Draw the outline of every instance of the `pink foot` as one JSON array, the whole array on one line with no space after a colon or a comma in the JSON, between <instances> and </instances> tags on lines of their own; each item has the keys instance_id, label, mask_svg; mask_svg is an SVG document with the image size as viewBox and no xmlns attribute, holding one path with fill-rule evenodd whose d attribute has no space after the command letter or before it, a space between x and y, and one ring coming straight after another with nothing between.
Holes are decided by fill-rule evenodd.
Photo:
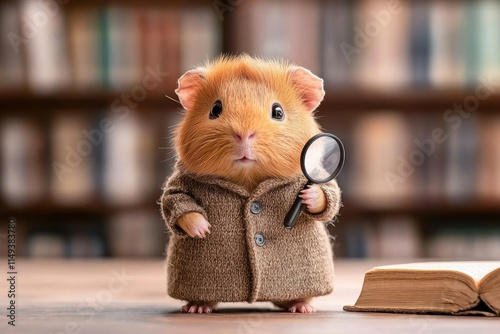
<instances>
[{"instance_id":1,"label":"pink foot","mask_svg":"<svg viewBox=\"0 0 500 334\"><path fill-rule=\"evenodd\" d=\"M303 301L299 301L294 303L288 308L289 312L294 313L312 313L316 312L315 308L311 306L308 302Z\"/></svg>"},{"instance_id":2,"label":"pink foot","mask_svg":"<svg viewBox=\"0 0 500 334\"><path fill-rule=\"evenodd\" d=\"M183 313L211 313L213 310L214 305L208 303L198 302L190 302L185 305L181 309Z\"/></svg>"}]
</instances>

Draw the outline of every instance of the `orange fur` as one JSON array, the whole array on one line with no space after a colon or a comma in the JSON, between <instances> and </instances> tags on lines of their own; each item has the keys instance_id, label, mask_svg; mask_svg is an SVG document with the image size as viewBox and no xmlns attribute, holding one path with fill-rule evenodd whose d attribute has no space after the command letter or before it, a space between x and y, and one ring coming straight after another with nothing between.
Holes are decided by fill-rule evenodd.
<instances>
[{"instance_id":1,"label":"orange fur","mask_svg":"<svg viewBox=\"0 0 500 334\"><path fill-rule=\"evenodd\" d=\"M308 111L299 86L293 84L291 77L292 65L282 61L256 59L246 55L232 57L222 57L198 69L204 76L197 87L194 99L177 129L175 137L175 145L179 158L190 172L197 174L220 176L252 190L263 180L273 177L291 177L301 173L299 160L302 148L309 138L321 131L312 113ZM256 160L250 167L235 163L234 159L238 146L233 136L235 132L243 135L256 134L252 147ZM279 123L271 118L271 106L276 102L280 103L285 112L285 120ZM216 100L222 100L223 112L217 120L209 119L209 111Z\"/></svg>"}]
</instances>

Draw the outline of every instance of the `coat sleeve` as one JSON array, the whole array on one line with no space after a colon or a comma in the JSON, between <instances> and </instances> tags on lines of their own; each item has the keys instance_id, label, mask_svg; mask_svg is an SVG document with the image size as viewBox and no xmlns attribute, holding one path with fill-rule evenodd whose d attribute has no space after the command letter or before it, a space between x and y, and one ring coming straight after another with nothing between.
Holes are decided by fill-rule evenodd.
<instances>
[{"instance_id":1,"label":"coat sleeve","mask_svg":"<svg viewBox=\"0 0 500 334\"><path fill-rule=\"evenodd\" d=\"M338 213L341 206L341 191L335 179L331 181L320 185L320 187L323 191L326 197L326 209L322 212L315 214L309 213L306 209L305 213L312 219L319 221L329 221L333 219Z\"/></svg>"},{"instance_id":2,"label":"coat sleeve","mask_svg":"<svg viewBox=\"0 0 500 334\"><path fill-rule=\"evenodd\" d=\"M179 218L184 214L191 212L197 212L203 215L207 219L206 213L191 194L188 187L188 181L177 169L172 176L167 181L162 194L160 202L162 216L169 230L174 234L181 236L187 236L187 234L176 224Z\"/></svg>"}]
</instances>

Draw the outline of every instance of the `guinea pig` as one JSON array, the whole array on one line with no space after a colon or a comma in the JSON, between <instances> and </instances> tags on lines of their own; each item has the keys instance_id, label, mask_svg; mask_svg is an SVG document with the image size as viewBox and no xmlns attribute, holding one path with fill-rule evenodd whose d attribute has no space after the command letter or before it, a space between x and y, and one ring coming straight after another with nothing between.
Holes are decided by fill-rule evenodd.
<instances>
[{"instance_id":1,"label":"guinea pig","mask_svg":"<svg viewBox=\"0 0 500 334\"><path fill-rule=\"evenodd\" d=\"M306 141L321 131L313 113L324 98L323 80L304 68L279 60L266 60L240 55L222 57L187 72L179 78L176 93L186 113L175 131L174 143L178 159L173 173L166 182L160 202L162 215L171 234L167 254L167 289L170 297L187 301L181 311L192 313L211 313L218 302L242 302L269 301L290 312L307 313L316 311L310 304L313 297L329 294L333 291L333 256L325 223L336 217L340 207L340 190L335 180L302 190L307 182L300 169L300 155ZM299 192L306 209L300 214L298 222L293 229L285 229L283 221Z\"/></svg>"}]
</instances>

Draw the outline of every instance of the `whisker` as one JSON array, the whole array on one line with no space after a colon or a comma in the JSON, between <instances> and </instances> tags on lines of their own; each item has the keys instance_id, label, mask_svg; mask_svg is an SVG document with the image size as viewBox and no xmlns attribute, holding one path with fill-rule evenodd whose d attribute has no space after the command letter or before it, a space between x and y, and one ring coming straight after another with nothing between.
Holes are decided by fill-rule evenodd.
<instances>
[{"instance_id":1,"label":"whisker","mask_svg":"<svg viewBox=\"0 0 500 334\"><path fill-rule=\"evenodd\" d=\"M180 101L177 100L167 95L164 96L171 100L178 103L179 104L181 104Z\"/></svg>"}]
</instances>

